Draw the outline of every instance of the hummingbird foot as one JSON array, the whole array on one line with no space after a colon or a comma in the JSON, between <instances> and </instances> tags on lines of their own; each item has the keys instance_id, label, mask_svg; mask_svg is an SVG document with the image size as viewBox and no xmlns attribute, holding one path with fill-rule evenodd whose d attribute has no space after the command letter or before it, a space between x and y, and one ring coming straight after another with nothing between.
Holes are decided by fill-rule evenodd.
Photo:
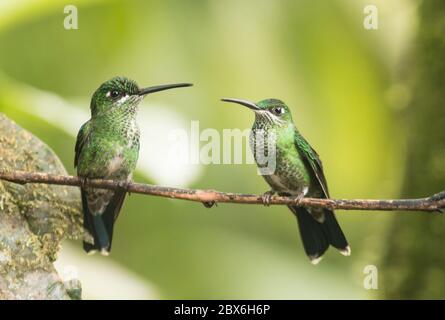
<instances>
[{"instance_id":1,"label":"hummingbird foot","mask_svg":"<svg viewBox=\"0 0 445 320\"><path fill-rule=\"evenodd\" d=\"M298 206L300 206L301 201L304 197L305 196L305 192L302 192L296 196L294 202L295 200L295 205Z\"/></svg>"},{"instance_id":2,"label":"hummingbird foot","mask_svg":"<svg viewBox=\"0 0 445 320\"><path fill-rule=\"evenodd\" d=\"M129 196L130 194L131 196L131 192L127 190L130 188L129 187L132 183L132 181L128 180L124 180L126 181L119 181L118 183L118 187L123 191L127 192Z\"/></svg>"},{"instance_id":3,"label":"hummingbird foot","mask_svg":"<svg viewBox=\"0 0 445 320\"><path fill-rule=\"evenodd\" d=\"M271 197L276 193L274 190L270 190L262 194L261 198L264 206L270 206Z\"/></svg>"},{"instance_id":4,"label":"hummingbird foot","mask_svg":"<svg viewBox=\"0 0 445 320\"><path fill-rule=\"evenodd\" d=\"M213 206L217 206L217 202L215 201L205 201L207 202L202 202L203 205L207 208L212 208Z\"/></svg>"},{"instance_id":5,"label":"hummingbird foot","mask_svg":"<svg viewBox=\"0 0 445 320\"><path fill-rule=\"evenodd\" d=\"M80 183L80 187L83 189L87 189L86 188L88 184L88 178L86 177L81 177L79 176Z\"/></svg>"}]
</instances>

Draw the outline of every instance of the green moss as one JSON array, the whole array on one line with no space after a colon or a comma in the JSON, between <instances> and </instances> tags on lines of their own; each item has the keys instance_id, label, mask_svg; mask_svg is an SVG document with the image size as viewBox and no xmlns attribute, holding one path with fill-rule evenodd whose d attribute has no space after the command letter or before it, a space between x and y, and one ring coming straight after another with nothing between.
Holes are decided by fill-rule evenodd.
<instances>
[{"instance_id":1,"label":"green moss","mask_svg":"<svg viewBox=\"0 0 445 320\"><path fill-rule=\"evenodd\" d=\"M65 186L55 186L43 184L30 184L22 185L5 181L0 181L0 276L8 282L8 288L16 288L16 292L26 291L27 284L25 278L32 273L33 279L54 279L48 286L56 286L60 282L52 264L56 259L60 246L61 240L65 238L79 238L82 234L82 219L80 207L80 196L77 188ZM0 113L0 153L1 169L44 172L58 174L66 174L66 170L51 149L31 134L19 127ZM47 292L36 292L32 294L51 295ZM50 278L44 277L45 273L52 274ZM61 290L50 290L52 294Z\"/></svg>"}]
</instances>

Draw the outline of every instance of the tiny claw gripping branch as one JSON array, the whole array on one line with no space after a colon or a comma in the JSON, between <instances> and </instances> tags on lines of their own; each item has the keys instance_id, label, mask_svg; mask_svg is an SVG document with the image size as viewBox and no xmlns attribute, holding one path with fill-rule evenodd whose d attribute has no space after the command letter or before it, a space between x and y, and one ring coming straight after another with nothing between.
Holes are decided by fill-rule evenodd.
<instances>
[{"instance_id":1,"label":"tiny claw gripping branch","mask_svg":"<svg viewBox=\"0 0 445 320\"><path fill-rule=\"evenodd\" d=\"M88 183L88 179L85 177L79 177L80 183L80 187L84 189L85 188L87 187Z\"/></svg>"},{"instance_id":2,"label":"tiny claw gripping branch","mask_svg":"<svg viewBox=\"0 0 445 320\"><path fill-rule=\"evenodd\" d=\"M129 196L130 194L131 196L131 191L129 190L132 183L131 182L131 181L126 180L124 181L119 181L118 183L118 187L123 191L127 192Z\"/></svg>"},{"instance_id":3,"label":"tiny claw gripping branch","mask_svg":"<svg viewBox=\"0 0 445 320\"><path fill-rule=\"evenodd\" d=\"M266 206L270 206L271 198L276 192L273 190L272 190L265 192L261 197L262 201L265 207Z\"/></svg>"}]
</instances>

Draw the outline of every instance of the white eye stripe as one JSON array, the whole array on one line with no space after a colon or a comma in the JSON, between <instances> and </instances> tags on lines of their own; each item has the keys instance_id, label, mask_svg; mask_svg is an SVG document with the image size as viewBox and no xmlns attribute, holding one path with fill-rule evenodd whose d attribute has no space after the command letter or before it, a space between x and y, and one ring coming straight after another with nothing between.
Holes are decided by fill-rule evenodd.
<instances>
[{"instance_id":1,"label":"white eye stripe","mask_svg":"<svg viewBox=\"0 0 445 320\"><path fill-rule=\"evenodd\" d=\"M118 104L122 104L123 103L127 100L128 100L129 96L130 95L126 95L124 96L117 101Z\"/></svg>"}]
</instances>

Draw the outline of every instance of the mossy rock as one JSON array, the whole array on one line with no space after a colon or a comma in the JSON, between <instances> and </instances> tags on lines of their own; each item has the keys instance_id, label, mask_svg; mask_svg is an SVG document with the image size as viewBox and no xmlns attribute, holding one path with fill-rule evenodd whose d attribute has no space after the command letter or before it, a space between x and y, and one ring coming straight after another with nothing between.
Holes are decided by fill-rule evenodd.
<instances>
[{"instance_id":1,"label":"mossy rock","mask_svg":"<svg viewBox=\"0 0 445 320\"><path fill-rule=\"evenodd\" d=\"M40 184L30 184L22 185L0 180L0 299L70 299L70 292L59 277L52 264L56 259L62 238L79 238L82 233L82 221L79 189L75 187ZM30 133L20 127L0 113L0 170L18 170L66 175L66 171L60 160L48 146Z\"/></svg>"}]
</instances>

